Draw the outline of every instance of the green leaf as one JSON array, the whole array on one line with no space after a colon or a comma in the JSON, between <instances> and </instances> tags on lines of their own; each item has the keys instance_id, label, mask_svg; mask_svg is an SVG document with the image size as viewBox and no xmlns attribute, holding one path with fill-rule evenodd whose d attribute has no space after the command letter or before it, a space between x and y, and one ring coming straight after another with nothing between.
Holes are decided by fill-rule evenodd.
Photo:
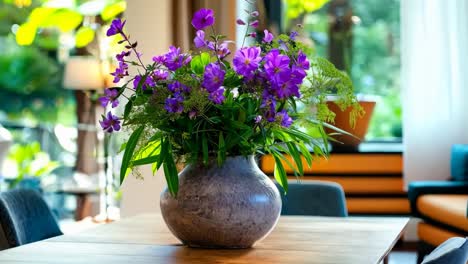
<instances>
[{"instance_id":1,"label":"green leaf","mask_svg":"<svg viewBox=\"0 0 468 264\"><path fill-rule=\"evenodd\" d=\"M127 6L126 3L126 1L120 1L116 3L105 7L101 14L101 17L104 21L108 21L114 18L118 15L125 11Z\"/></svg>"},{"instance_id":2,"label":"green leaf","mask_svg":"<svg viewBox=\"0 0 468 264\"><path fill-rule=\"evenodd\" d=\"M287 193L288 189L288 185L287 176L283 166L280 159L277 155L278 154L273 154L274 160L275 158L274 176L276 180L280 185L283 189L285 194Z\"/></svg>"},{"instance_id":3,"label":"green leaf","mask_svg":"<svg viewBox=\"0 0 468 264\"><path fill-rule=\"evenodd\" d=\"M192 58L191 64L191 68L194 73L199 74L203 74L206 65L207 65L211 62L211 58L209 54L209 53L204 52Z\"/></svg>"},{"instance_id":4,"label":"green leaf","mask_svg":"<svg viewBox=\"0 0 468 264\"><path fill-rule=\"evenodd\" d=\"M127 143L123 157L120 172L120 184L122 184L125 178L126 174L128 168L138 141L145 127L146 126L142 125L133 132L129 138L127 142Z\"/></svg>"},{"instance_id":5,"label":"green leaf","mask_svg":"<svg viewBox=\"0 0 468 264\"><path fill-rule=\"evenodd\" d=\"M202 146L203 158L203 162L205 165L208 164L209 155L208 148L208 143L206 133L202 133Z\"/></svg>"},{"instance_id":6,"label":"green leaf","mask_svg":"<svg viewBox=\"0 0 468 264\"><path fill-rule=\"evenodd\" d=\"M27 46L32 44L35 38L37 30L37 28L34 24L28 23L23 23L18 29L16 33L16 41L18 45Z\"/></svg>"},{"instance_id":7,"label":"green leaf","mask_svg":"<svg viewBox=\"0 0 468 264\"><path fill-rule=\"evenodd\" d=\"M172 150L170 144L168 150L168 151L165 156L166 156L163 166L164 172L169 191L170 192L172 196L176 197L178 192L178 184L179 186L177 169L172 155Z\"/></svg>"},{"instance_id":8,"label":"green leaf","mask_svg":"<svg viewBox=\"0 0 468 264\"><path fill-rule=\"evenodd\" d=\"M132 166L137 166L144 165L148 164L157 163L158 160L159 162L160 156L161 155L153 155L155 156L151 156L136 160L132 161Z\"/></svg>"},{"instance_id":9,"label":"green leaf","mask_svg":"<svg viewBox=\"0 0 468 264\"><path fill-rule=\"evenodd\" d=\"M222 165L226 158L226 148L223 133L221 130L219 135L218 152L218 165Z\"/></svg>"},{"instance_id":10,"label":"green leaf","mask_svg":"<svg viewBox=\"0 0 468 264\"><path fill-rule=\"evenodd\" d=\"M81 23L84 17L79 13L75 11L68 9L59 9L51 14L46 18L38 25L41 27L55 27L59 28L61 32L68 32L77 28Z\"/></svg>"},{"instance_id":11,"label":"green leaf","mask_svg":"<svg viewBox=\"0 0 468 264\"><path fill-rule=\"evenodd\" d=\"M309 169L312 165L312 156L304 143L302 141L298 143L298 144L300 151L305 159L309 167Z\"/></svg>"},{"instance_id":12,"label":"green leaf","mask_svg":"<svg viewBox=\"0 0 468 264\"><path fill-rule=\"evenodd\" d=\"M95 34L94 30L92 28L85 26L81 26L76 33L75 38L75 45L77 48L81 48L86 46L92 42L94 40Z\"/></svg>"},{"instance_id":13,"label":"green leaf","mask_svg":"<svg viewBox=\"0 0 468 264\"><path fill-rule=\"evenodd\" d=\"M127 103L125 106L124 113L124 120L128 120L129 115L133 106L133 98L134 98L136 97L132 97Z\"/></svg>"},{"instance_id":14,"label":"green leaf","mask_svg":"<svg viewBox=\"0 0 468 264\"><path fill-rule=\"evenodd\" d=\"M289 152L293 159L297 168L299 175L303 176L304 175L302 159L301 160L301 156L295 144L291 142L287 142L286 144L288 148Z\"/></svg>"}]
</instances>

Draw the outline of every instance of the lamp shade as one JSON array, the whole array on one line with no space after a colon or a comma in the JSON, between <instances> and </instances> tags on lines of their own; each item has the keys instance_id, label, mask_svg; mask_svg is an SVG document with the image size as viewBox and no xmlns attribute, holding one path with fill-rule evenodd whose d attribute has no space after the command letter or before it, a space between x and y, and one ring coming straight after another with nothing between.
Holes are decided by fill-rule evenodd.
<instances>
[{"instance_id":1,"label":"lamp shade","mask_svg":"<svg viewBox=\"0 0 468 264\"><path fill-rule=\"evenodd\" d=\"M63 82L63 86L68 89L79 90L95 90L104 89L105 84L105 80L103 76L102 70L102 66L99 60L92 57L70 57L65 65L64 77Z\"/></svg>"}]
</instances>

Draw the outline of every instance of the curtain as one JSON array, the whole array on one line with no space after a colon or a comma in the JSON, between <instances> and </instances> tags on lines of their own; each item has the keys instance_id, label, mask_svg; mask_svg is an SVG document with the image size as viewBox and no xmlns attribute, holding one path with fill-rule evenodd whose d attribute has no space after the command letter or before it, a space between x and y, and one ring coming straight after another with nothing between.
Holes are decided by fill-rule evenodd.
<instances>
[{"instance_id":1,"label":"curtain","mask_svg":"<svg viewBox=\"0 0 468 264\"><path fill-rule=\"evenodd\" d=\"M450 178L450 151L451 145L457 143L468 144L468 0L401 0L402 68L403 128L404 156L404 176L406 182L422 180L445 180Z\"/></svg>"}]
</instances>

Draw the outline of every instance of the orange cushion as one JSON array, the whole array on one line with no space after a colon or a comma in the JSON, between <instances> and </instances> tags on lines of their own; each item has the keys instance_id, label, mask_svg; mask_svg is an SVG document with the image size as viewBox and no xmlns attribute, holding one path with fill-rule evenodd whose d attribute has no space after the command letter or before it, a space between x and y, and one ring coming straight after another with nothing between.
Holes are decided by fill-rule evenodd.
<instances>
[{"instance_id":1,"label":"orange cushion","mask_svg":"<svg viewBox=\"0 0 468 264\"><path fill-rule=\"evenodd\" d=\"M458 195L452 194L448 195L444 194L432 194L430 195L424 195L419 197L417 201L417 207L420 212L425 216L431 219L444 224L455 227L461 230L468 231L467 205L468 201L468 195Z\"/></svg>"},{"instance_id":2,"label":"orange cushion","mask_svg":"<svg viewBox=\"0 0 468 264\"><path fill-rule=\"evenodd\" d=\"M465 235L452 232L451 232L435 226L423 222L419 222L417 227L417 231L419 239L427 243L436 247L438 246L445 241L452 237L462 237Z\"/></svg>"}]
</instances>

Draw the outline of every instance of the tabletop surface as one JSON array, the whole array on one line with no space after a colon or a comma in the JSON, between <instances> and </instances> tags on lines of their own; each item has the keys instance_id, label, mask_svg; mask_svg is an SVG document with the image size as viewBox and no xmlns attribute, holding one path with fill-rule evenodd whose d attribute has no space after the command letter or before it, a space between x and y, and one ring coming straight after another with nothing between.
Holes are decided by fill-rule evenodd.
<instances>
[{"instance_id":1,"label":"tabletop surface","mask_svg":"<svg viewBox=\"0 0 468 264\"><path fill-rule=\"evenodd\" d=\"M358 263L362 264L371 263L379 263L396 243L408 221L407 218L357 217L339 218L295 216L281 216L277 225L270 235L250 249L244 250L231 250L197 249L185 247L169 232L161 216L156 214L148 214L128 218L106 225L102 225L78 234L61 236L0 252L0 263L84 263L88 264L107 263L123 263L127 264L148 263L274 263Z\"/></svg>"}]
</instances>

